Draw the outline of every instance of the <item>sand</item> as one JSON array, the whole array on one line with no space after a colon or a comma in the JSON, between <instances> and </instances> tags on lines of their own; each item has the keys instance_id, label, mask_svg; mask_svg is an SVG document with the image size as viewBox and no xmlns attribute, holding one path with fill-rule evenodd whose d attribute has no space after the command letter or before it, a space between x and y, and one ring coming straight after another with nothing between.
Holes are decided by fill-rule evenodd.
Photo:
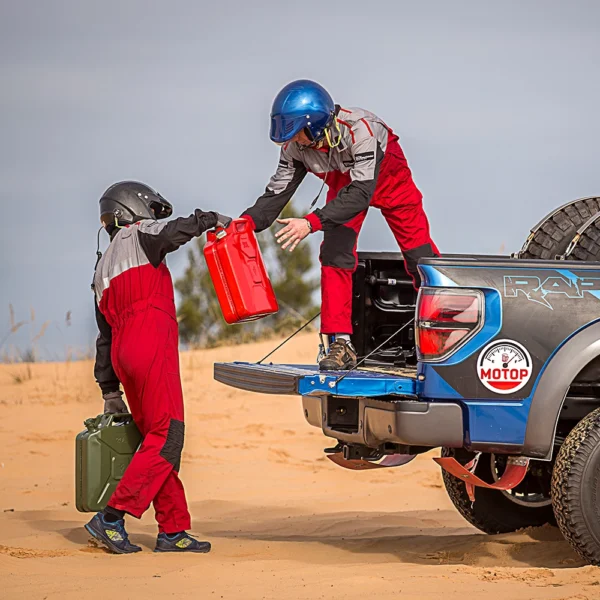
<instances>
[{"instance_id":1,"label":"sand","mask_svg":"<svg viewBox=\"0 0 600 600\"><path fill-rule=\"evenodd\" d=\"M186 406L187 434L181 471L193 518L193 532L214 544L210 555L173 556L151 553L157 532L151 509L140 522L130 518L127 525L133 541L143 546L144 552L129 556L115 556L90 546L83 525L90 517L74 508L74 441L84 419L102 411L102 402L92 376L91 362L36 365L0 365L0 598L145 598L166 597L214 599L415 599L590 600L600 598L600 570L583 564L553 527L531 529L508 535L486 536L468 525L453 508L442 486L439 470L427 453L403 468L363 472L350 472L328 462L321 450L332 442L304 421L299 398L247 393L223 386L212 379L213 361L256 360L275 344L269 341L245 346L183 353L181 359ZM317 336L309 334L296 338L275 356L279 362L315 362Z\"/></svg>"}]
</instances>

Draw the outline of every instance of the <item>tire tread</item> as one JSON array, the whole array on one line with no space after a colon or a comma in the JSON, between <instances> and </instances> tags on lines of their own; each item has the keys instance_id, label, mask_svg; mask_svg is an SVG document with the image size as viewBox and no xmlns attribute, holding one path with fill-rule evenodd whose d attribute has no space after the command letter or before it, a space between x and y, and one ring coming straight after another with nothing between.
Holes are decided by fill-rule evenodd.
<instances>
[{"instance_id":1,"label":"tire tread","mask_svg":"<svg viewBox=\"0 0 600 600\"><path fill-rule=\"evenodd\" d=\"M552 260L561 255L566 251L578 228L592 216L600 211L600 198L587 198L568 205L547 220L534 234L526 249L519 254L521 259L535 259ZM574 251L575 260L593 261L600 260L600 246L596 243L592 250L581 252ZM600 241L600 220L590 228L590 234L585 236L590 238L590 243Z\"/></svg>"},{"instance_id":2,"label":"tire tread","mask_svg":"<svg viewBox=\"0 0 600 600\"><path fill-rule=\"evenodd\" d=\"M463 518L476 528L488 534L510 533L529 526L540 526L548 523L555 524L551 506L545 506L537 509L520 506L514 503L498 491L476 488L474 503L469 499L464 482L443 470L442 475L444 484L451 501ZM486 479L487 473L481 473L482 461L489 460L489 455L483 454L480 460L476 473ZM442 456L454 456L460 461L454 450L445 447L442 451Z\"/></svg>"},{"instance_id":3,"label":"tire tread","mask_svg":"<svg viewBox=\"0 0 600 600\"><path fill-rule=\"evenodd\" d=\"M567 437L558 454L553 472L552 483L552 500L555 517L561 533L577 553L586 561L595 565L600 565L600 544L594 538L586 524L581 505L580 496L584 471L589 453L600 444L600 409L597 409L580 421Z\"/></svg>"}]
</instances>

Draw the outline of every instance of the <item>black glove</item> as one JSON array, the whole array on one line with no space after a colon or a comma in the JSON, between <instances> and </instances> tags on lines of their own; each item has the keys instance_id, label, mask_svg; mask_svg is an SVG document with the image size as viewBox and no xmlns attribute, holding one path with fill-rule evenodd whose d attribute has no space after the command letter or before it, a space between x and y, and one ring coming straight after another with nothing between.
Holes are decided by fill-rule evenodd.
<instances>
[{"instance_id":1,"label":"black glove","mask_svg":"<svg viewBox=\"0 0 600 600\"><path fill-rule=\"evenodd\" d=\"M122 399L122 391L116 391L114 392L110 392L103 394L104 404L104 414L129 413L129 411L126 405Z\"/></svg>"},{"instance_id":2,"label":"black glove","mask_svg":"<svg viewBox=\"0 0 600 600\"><path fill-rule=\"evenodd\" d=\"M221 227L226 229L231 223L233 219L231 217L217 213L217 227Z\"/></svg>"}]
</instances>

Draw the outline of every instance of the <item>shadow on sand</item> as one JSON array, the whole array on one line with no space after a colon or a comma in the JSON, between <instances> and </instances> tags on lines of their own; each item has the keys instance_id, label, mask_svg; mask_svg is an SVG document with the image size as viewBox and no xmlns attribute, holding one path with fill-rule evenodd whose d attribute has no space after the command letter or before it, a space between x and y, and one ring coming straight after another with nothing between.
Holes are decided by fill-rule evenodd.
<instances>
[{"instance_id":1,"label":"shadow on sand","mask_svg":"<svg viewBox=\"0 0 600 600\"><path fill-rule=\"evenodd\" d=\"M258 507L220 501L208 501L192 504L192 514L210 516L194 519L193 530L210 539L218 538L290 544L289 550L282 546L282 558L312 561L311 553L294 553L295 544L320 544L341 552L339 561L344 562L344 553L351 553L345 560L352 561L362 555L362 560L368 560L364 555L373 555L373 562L392 557L399 562L426 565L512 566L559 569L576 567L585 564L575 555L556 527L547 526L523 530L515 533L490 536L479 532L462 521L453 511L427 510L392 513L374 512L333 512L312 514L295 509L284 510L280 507ZM27 522L28 526L37 531L58 534L76 546L87 546L89 536L82 526L88 520L59 520L53 511L27 511L15 513L15 517ZM154 548L156 536L155 529L130 519L128 530L133 531L132 540L150 550Z\"/></svg>"}]
</instances>

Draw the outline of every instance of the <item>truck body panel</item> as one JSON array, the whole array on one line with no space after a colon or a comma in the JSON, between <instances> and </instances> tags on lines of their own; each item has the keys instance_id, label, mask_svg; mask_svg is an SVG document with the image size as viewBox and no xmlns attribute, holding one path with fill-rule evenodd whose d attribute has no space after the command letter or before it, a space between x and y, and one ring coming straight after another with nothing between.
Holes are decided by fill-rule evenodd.
<instances>
[{"instance_id":1,"label":"truck body panel","mask_svg":"<svg viewBox=\"0 0 600 600\"><path fill-rule=\"evenodd\" d=\"M436 396L463 402L468 414L465 438L469 447L480 448L499 443L505 443L530 456L551 458L552 440L534 441L536 429L547 428L547 423L528 422L533 401L544 406L543 413L553 412L552 421L556 421L569 386L580 370L598 354L592 342L595 334L587 335L585 343L576 343L574 339L600 320L600 265L569 261L556 262L490 258L486 260L424 260L420 266L424 286L469 288L482 290L486 298L486 323L491 319L497 330L490 336L484 333L485 328L447 361L438 364L424 363L421 369L427 383L422 393L425 398ZM527 384L514 393L499 395L485 386L481 380L478 362L482 348L495 339L509 340L525 346L532 360L531 371ZM552 397L536 395L536 389L544 372L552 365L558 352L567 343L573 343L573 354L578 355L577 368L570 378L561 366L563 386L553 385ZM525 443L527 429L531 441ZM584 348L589 348L582 361Z\"/></svg>"},{"instance_id":2,"label":"truck body panel","mask_svg":"<svg viewBox=\"0 0 600 600\"><path fill-rule=\"evenodd\" d=\"M558 419L568 407L570 415L583 414L599 404L594 390L580 398L569 397L571 386L583 368L600 355L600 268L599 262L522 260L508 257L454 255L420 260L422 289L441 288L474 291L483 297L483 322L478 329L442 361L419 361L415 351L415 329L409 326L418 300L403 269L401 253L359 253L359 264L353 281L353 342L361 358L367 356L400 327L407 326L395 340L369 356L362 368L348 372L320 372L317 365L290 365L238 363L216 363L215 378L229 385L257 392L302 395L305 418L331 438L376 447L386 443L413 445L439 445L491 452L517 454L545 460L551 459ZM502 369L516 373L514 389L494 378Z\"/></svg>"}]
</instances>

